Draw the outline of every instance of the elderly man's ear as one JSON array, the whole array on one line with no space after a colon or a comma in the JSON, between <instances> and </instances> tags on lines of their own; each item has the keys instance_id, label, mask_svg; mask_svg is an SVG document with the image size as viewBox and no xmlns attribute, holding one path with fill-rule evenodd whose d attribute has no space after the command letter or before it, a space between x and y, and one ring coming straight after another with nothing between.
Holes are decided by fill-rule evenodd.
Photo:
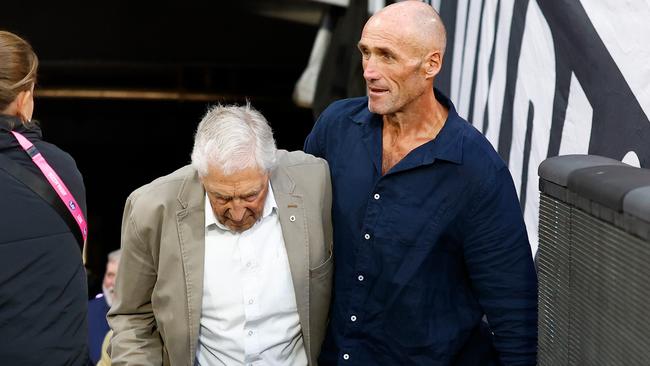
<instances>
[{"instance_id":1,"label":"elderly man's ear","mask_svg":"<svg viewBox=\"0 0 650 366\"><path fill-rule=\"evenodd\" d=\"M439 72L441 68L442 64L442 57L440 51L434 51L428 55L425 65L426 69L425 70L427 78L434 78Z\"/></svg>"}]
</instances>

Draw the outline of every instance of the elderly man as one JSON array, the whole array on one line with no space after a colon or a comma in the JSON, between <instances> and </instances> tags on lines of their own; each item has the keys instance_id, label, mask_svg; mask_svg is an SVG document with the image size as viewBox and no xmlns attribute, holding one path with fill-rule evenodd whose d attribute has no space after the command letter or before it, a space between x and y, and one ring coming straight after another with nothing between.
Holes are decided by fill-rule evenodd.
<instances>
[{"instance_id":1,"label":"elderly man","mask_svg":"<svg viewBox=\"0 0 650 366\"><path fill-rule=\"evenodd\" d=\"M334 240L336 263L331 318L319 361L321 365L535 365L537 332L536 279L529 243L515 189L507 167L484 137L457 114L450 100L433 88L434 80L441 68L445 46L445 31L441 19L431 6L415 1L405 1L387 7L373 16L365 25L359 44L368 96L335 102L323 112L305 143L305 151L328 160L332 176Z\"/></svg>"},{"instance_id":2,"label":"elderly man","mask_svg":"<svg viewBox=\"0 0 650 366\"><path fill-rule=\"evenodd\" d=\"M208 112L199 125L195 138L191 164L140 188L131 194L126 203L122 229L122 256L116 286L117 300L109 313L109 322L114 331L110 351L113 365L315 365L323 338L328 315L332 266L331 253L331 193L329 171L325 161L303 153L276 150L271 128L263 116L249 106L217 106Z\"/></svg>"},{"instance_id":3,"label":"elderly man","mask_svg":"<svg viewBox=\"0 0 650 366\"><path fill-rule=\"evenodd\" d=\"M121 251L119 249L109 253L105 272L102 283L102 293L95 296L95 298L89 301L87 318L88 326L88 346L91 360L95 363L99 361L101 354L102 344L109 330L109 328L106 317L107 313L113 302L113 297L115 278L120 259Z\"/></svg>"}]
</instances>

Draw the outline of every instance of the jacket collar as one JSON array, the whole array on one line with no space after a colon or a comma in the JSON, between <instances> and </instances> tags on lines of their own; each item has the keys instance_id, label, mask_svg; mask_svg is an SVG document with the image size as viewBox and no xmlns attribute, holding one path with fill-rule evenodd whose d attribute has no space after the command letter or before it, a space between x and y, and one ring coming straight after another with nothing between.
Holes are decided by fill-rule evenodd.
<instances>
[{"instance_id":1,"label":"jacket collar","mask_svg":"<svg viewBox=\"0 0 650 366\"><path fill-rule=\"evenodd\" d=\"M177 196L177 200L183 209L186 209L194 207L201 207L204 203L204 196L205 192L199 178L198 173L195 169L190 169L188 174L181 185L181 187ZM271 184L275 194L280 193L289 194L293 194L296 186L287 167L279 165L272 170L270 176Z\"/></svg>"},{"instance_id":2,"label":"jacket collar","mask_svg":"<svg viewBox=\"0 0 650 366\"><path fill-rule=\"evenodd\" d=\"M42 132L39 123L34 120L27 126L24 125L20 119L14 116L0 114L0 131L4 132L0 134L0 149L8 148L12 147L19 148L20 146L16 139L12 135L7 132L11 131L15 131L22 134L31 141L38 140L42 140Z\"/></svg>"}]
</instances>

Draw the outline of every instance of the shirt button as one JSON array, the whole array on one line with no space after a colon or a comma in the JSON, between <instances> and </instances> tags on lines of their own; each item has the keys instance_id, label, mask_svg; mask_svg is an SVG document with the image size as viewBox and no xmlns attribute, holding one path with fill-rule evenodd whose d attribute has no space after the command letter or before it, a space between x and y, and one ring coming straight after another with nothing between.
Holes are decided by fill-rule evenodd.
<instances>
[{"instance_id":1,"label":"shirt button","mask_svg":"<svg viewBox=\"0 0 650 366\"><path fill-rule=\"evenodd\" d=\"M360 275L357 277L359 282L364 281L364 276L362 275Z\"/></svg>"},{"instance_id":2,"label":"shirt button","mask_svg":"<svg viewBox=\"0 0 650 366\"><path fill-rule=\"evenodd\" d=\"M249 299L248 303L251 304L255 303L254 302L254 300L253 299Z\"/></svg>"},{"instance_id":3,"label":"shirt button","mask_svg":"<svg viewBox=\"0 0 650 366\"><path fill-rule=\"evenodd\" d=\"M350 357L349 354L345 353L347 354L343 354L343 359L345 360L349 360Z\"/></svg>"},{"instance_id":4,"label":"shirt button","mask_svg":"<svg viewBox=\"0 0 650 366\"><path fill-rule=\"evenodd\" d=\"M365 239L368 240L370 239L370 234L366 233L364 236Z\"/></svg>"},{"instance_id":5,"label":"shirt button","mask_svg":"<svg viewBox=\"0 0 650 366\"><path fill-rule=\"evenodd\" d=\"M375 193L373 197L374 197L375 200L378 200L380 197L381 196L377 193Z\"/></svg>"},{"instance_id":6,"label":"shirt button","mask_svg":"<svg viewBox=\"0 0 650 366\"><path fill-rule=\"evenodd\" d=\"M253 335L253 331L251 330L249 330L248 333L249 336L252 336Z\"/></svg>"},{"instance_id":7,"label":"shirt button","mask_svg":"<svg viewBox=\"0 0 650 366\"><path fill-rule=\"evenodd\" d=\"M353 314L350 318L351 321L354 322L357 320L357 317L354 315Z\"/></svg>"},{"instance_id":8,"label":"shirt button","mask_svg":"<svg viewBox=\"0 0 650 366\"><path fill-rule=\"evenodd\" d=\"M251 267L252 263L250 261L246 263L246 267Z\"/></svg>"}]
</instances>

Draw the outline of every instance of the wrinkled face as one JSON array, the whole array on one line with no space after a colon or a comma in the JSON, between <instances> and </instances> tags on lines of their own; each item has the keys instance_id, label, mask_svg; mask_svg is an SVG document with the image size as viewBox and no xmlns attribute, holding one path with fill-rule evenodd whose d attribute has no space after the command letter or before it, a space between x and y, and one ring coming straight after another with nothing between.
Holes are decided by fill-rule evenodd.
<instances>
[{"instance_id":1,"label":"wrinkled face","mask_svg":"<svg viewBox=\"0 0 650 366\"><path fill-rule=\"evenodd\" d=\"M252 227L262 215L265 202L268 191L268 174L257 168L248 168L229 175L224 175L217 169L210 167L206 176L201 179L208 196L213 212L219 222L235 232L242 232Z\"/></svg>"},{"instance_id":2,"label":"wrinkled face","mask_svg":"<svg viewBox=\"0 0 650 366\"><path fill-rule=\"evenodd\" d=\"M109 261L106 267L106 271L103 280L103 288L112 293L115 285L115 279L117 272L119 262L113 261Z\"/></svg>"},{"instance_id":3,"label":"wrinkled face","mask_svg":"<svg viewBox=\"0 0 650 366\"><path fill-rule=\"evenodd\" d=\"M398 25L376 19L371 19L364 28L358 47L362 56L362 64L368 92L368 107L371 112L383 115L391 114L403 111L414 100L424 93L427 83L424 76L422 59L412 42L398 29Z\"/></svg>"}]
</instances>

